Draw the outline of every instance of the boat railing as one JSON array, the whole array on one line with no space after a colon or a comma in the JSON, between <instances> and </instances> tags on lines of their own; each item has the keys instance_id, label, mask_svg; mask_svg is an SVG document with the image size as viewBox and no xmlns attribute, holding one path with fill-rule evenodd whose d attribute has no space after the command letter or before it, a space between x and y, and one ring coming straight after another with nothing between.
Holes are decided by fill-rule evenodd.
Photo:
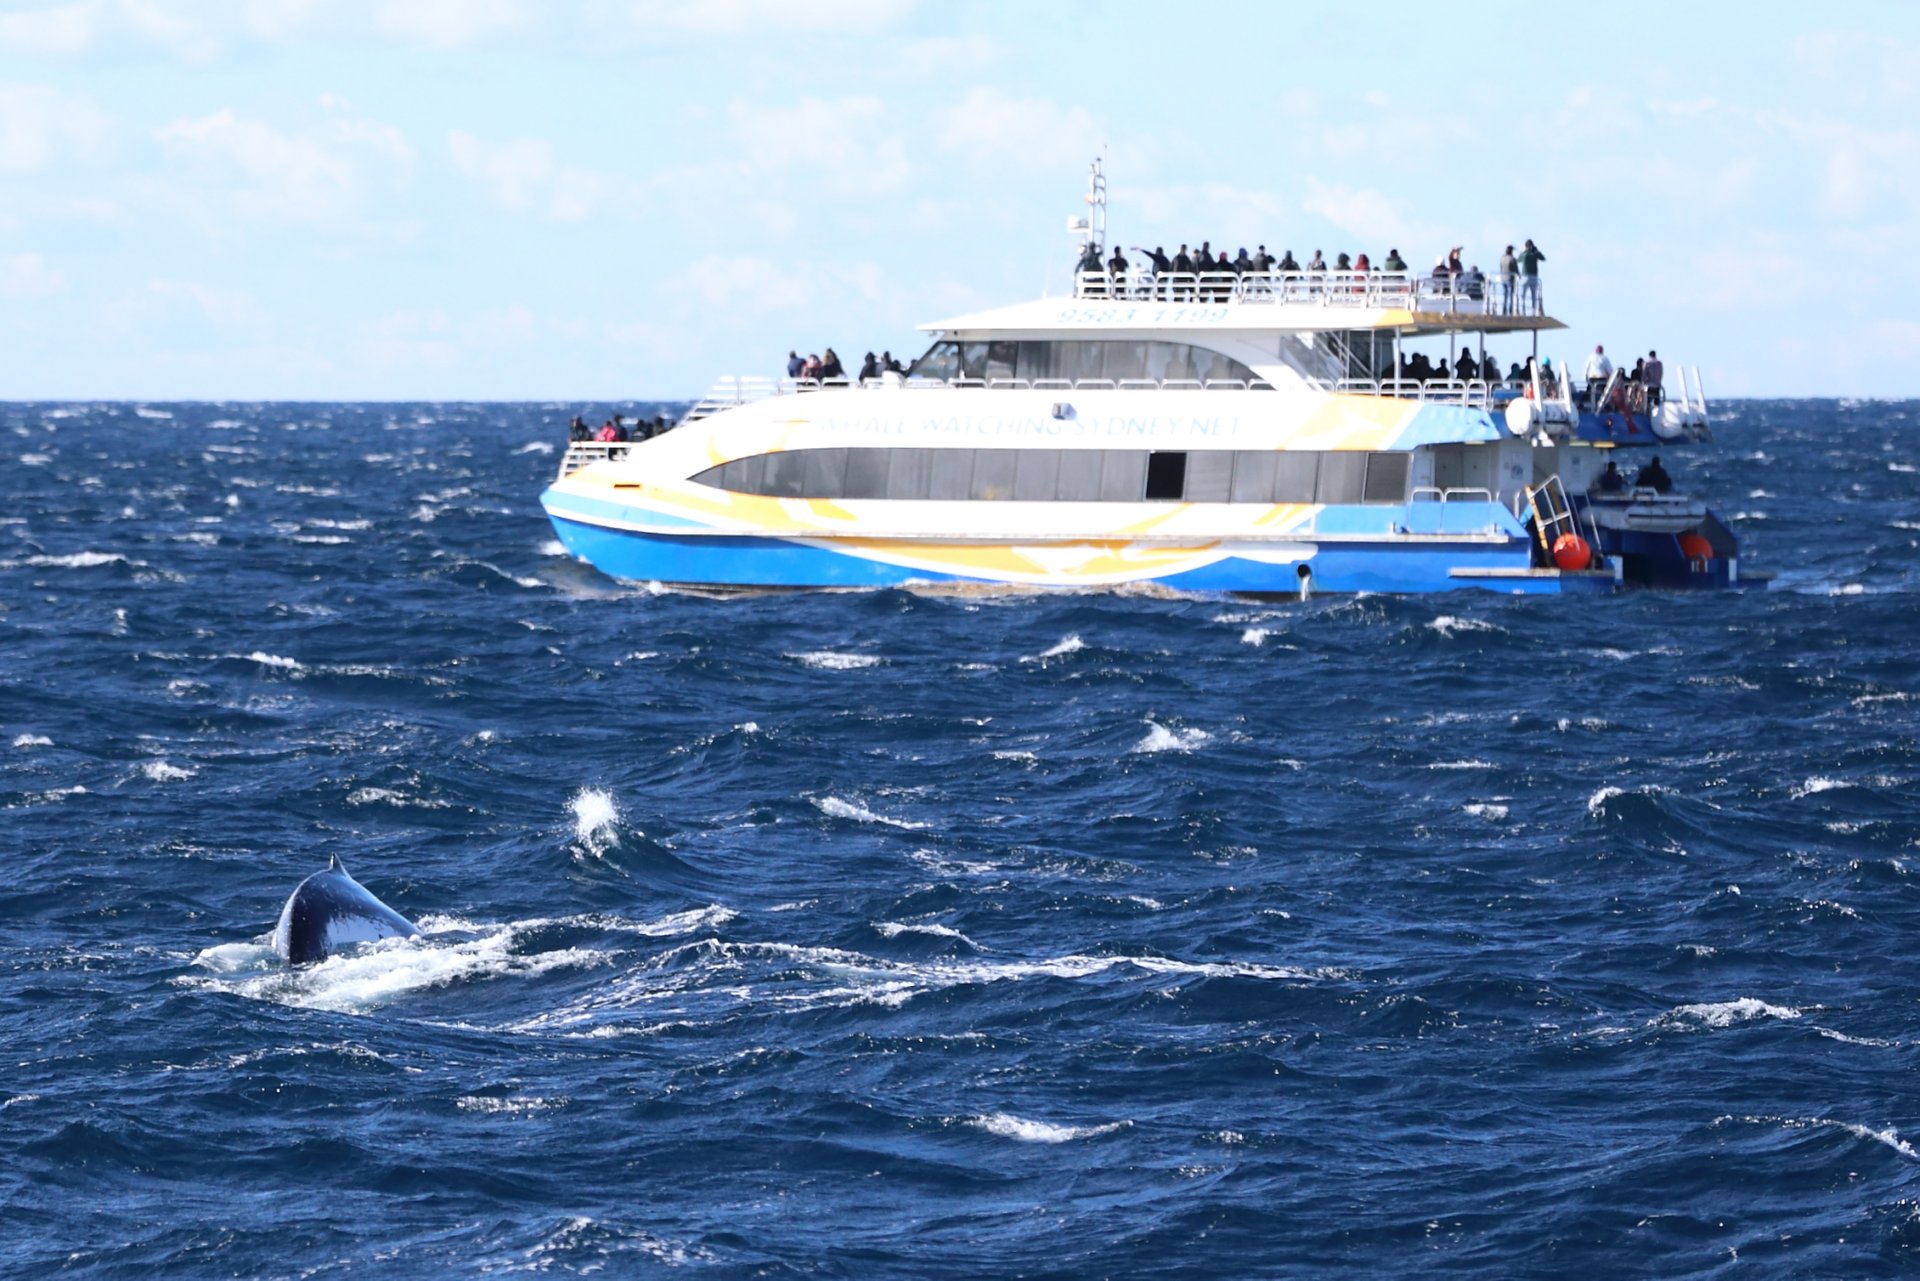
<instances>
[{"instance_id":1,"label":"boat railing","mask_svg":"<svg viewBox=\"0 0 1920 1281\"><path fill-rule=\"evenodd\" d=\"M1497 502L1493 491L1483 487L1455 487L1419 486L1412 489L1407 510L1406 532L1414 534L1476 534L1497 531L1498 522L1487 519L1485 505ZM1461 509L1461 505L1470 503L1475 507ZM1452 514L1458 508L1460 515Z\"/></svg>"},{"instance_id":2,"label":"boat railing","mask_svg":"<svg viewBox=\"0 0 1920 1281\"><path fill-rule=\"evenodd\" d=\"M631 444L624 442L577 441L569 444L562 460L560 473L563 477L588 465L624 458Z\"/></svg>"},{"instance_id":3,"label":"boat railing","mask_svg":"<svg viewBox=\"0 0 1920 1281\"><path fill-rule=\"evenodd\" d=\"M720 411L779 396L834 390L865 392L888 390L927 391L950 390L1075 392L1224 391L1275 391L1277 385L1265 379L1124 378L995 378L960 377L948 379L892 376L875 379L793 379L749 376L720 378L693 406L681 421L690 423ZM1503 386L1479 381L1345 378L1333 379L1303 376L1300 384L1316 392L1416 400L1422 403L1484 408L1493 407Z\"/></svg>"},{"instance_id":4,"label":"boat railing","mask_svg":"<svg viewBox=\"0 0 1920 1281\"><path fill-rule=\"evenodd\" d=\"M1436 276L1379 270L1158 272L1131 268L1127 271L1089 270L1075 274L1075 297L1085 300L1312 305L1331 307L1402 307L1459 314L1520 315L1518 296L1510 297L1496 279L1469 274ZM1526 314L1543 314L1539 303L1530 297Z\"/></svg>"}]
</instances>

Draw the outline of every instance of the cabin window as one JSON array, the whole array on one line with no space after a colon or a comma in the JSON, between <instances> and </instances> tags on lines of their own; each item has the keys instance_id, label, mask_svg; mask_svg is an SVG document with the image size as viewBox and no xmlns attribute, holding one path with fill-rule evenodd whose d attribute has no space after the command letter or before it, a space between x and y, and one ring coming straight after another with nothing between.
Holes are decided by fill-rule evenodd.
<instances>
[{"instance_id":1,"label":"cabin window","mask_svg":"<svg viewBox=\"0 0 1920 1281\"><path fill-rule=\"evenodd\" d=\"M785 451L767 456L761 493L778 497L798 497L803 494L806 459L804 451Z\"/></svg>"},{"instance_id":2,"label":"cabin window","mask_svg":"<svg viewBox=\"0 0 1920 1281\"><path fill-rule=\"evenodd\" d=\"M1210 450L1192 452L1187 456L1185 482L1185 499L1191 502L1226 502L1231 500L1232 477L1236 461L1236 451Z\"/></svg>"},{"instance_id":3,"label":"cabin window","mask_svg":"<svg viewBox=\"0 0 1920 1281\"><path fill-rule=\"evenodd\" d=\"M1099 496L1102 501L1137 502L1141 500L1145 486L1148 458L1146 451L1130 450L1101 450L1103 457Z\"/></svg>"},{"instance_id":4,"label":"cabin window","mask_svg":"<svg viewBox=\"0 0 1920 1281\"><path fill-rule=\"evenodd\" d=\"M1410 455L1391 452L1228 450L1169 451L1070 449L836 447L787 451L744 458L708 469L692 480L732 492L791 498L1004 501L1276 503L1399 504L1406 500Z\"/></svg>"},{"instance_id":5,"label":"cabin window","mask_svg":"<svg viewBox=\"0 0 1920 1281\"><path fill-rule=\"evenodd\" d=\"M930 493L934 459L935 449L911 448L877 449L869 452L888 456L888 467L886 497L890 499L925 499Z\"/></svg>"},{"instance_id":6,"label":"cabin window","mask_svg":"<svg viewBox=\"0 0 1920 1281\"><path fill-rule=\"evenodd\" d=\"M1380 452L1367 455L1366 472L1362 502L1372 504L1395 504L1405 500L1410 456L1404 453Z\"/></svg>"},{"instance_id":7,"label":"cabin window","mask_svg":"<svg viewBox=\"0 0 1920 1281\"><path fill-rule=\"evenodd\" d=\"M1331 452L1321 455L1318 482L1315 491L1315 501L1324 504L1349 504L1361 501L1363 490L1363 478L1366 456L1356 452Z\"/></svg>"},{"instance_id":8,"label":"cabin window","mask_svg":"<svg viewBox=\"0 0 1920 1281\"><path fill-rule=\"evenodd\" d=\"M976 449L974 453L970 492L970 497L976 500L1006 500L1012 498L1018 451L1011 449Z\"/></svg>"},{"instance_id":9,"label":"cabin window","mask_svg":"<svg viewBox=\"0 0 1920 1281\"><path fill-rule=\"evenodd\" d=\"M1059 454L1055 499L1069 501L1096 501L1102 499L1101 474L1106 450L1062 450Z\"/></svg>"},{"instance_id":10,"label":"cabin window","mask_svg":"<svg viewBox=\"0 0 1920 1281\"><path fill-rule=\"evenodd\" d=\"M840 496L849 499L875 499L889 497L888 480L890 454L902 452L871 448L851 448L846 450L847 458L845 478Z\"/></svg>"},{"instance_id":11,"label":"cabin window","mask_svg":"<svg viewBox=\"0 0 1920 1281\"><path fill-rule=\"evenodd\" d=\"M1258 379L1249 366L1229 356L1190 344L1131 340L1084 340L966 341L940 340L909 368L909 376L949 381L961 377L983 381L1002 380L1143 380L1230 381L1250 383Z\"/></svg>"},{"instance_id":12,"label":"cabin window","mask_svg":"<svg viewBox=\"0 0 1920 1281\"><path fill-rule=\"evenodd\" d=\"M930 482L926 497L935 500L963 500L971 497L971 476L975 451L970 449L946 450L929 450L930 457Z\"/></svg>"},{"instance_id":13,"label":"cabin window","mask_svg":"<svg viewBox=\"0 0 1920 1281\"><path fill-rule=\"evenodd\" d=\"M1016 463L1012 497L1017 501L1041 501L1054 500L1059 497L1059 479L1062 466L1062 450L1016 450Z\"/></svg>"},{"instance_id":14,"label":"cabin window","mask_svg":"<svg viewBox=\"0 0 1920 1281\"><path fill-rule=\"evenodd\" d=\"M1275 485L1270 500L1276 503L1312 503L1315 499L1319 454L1287 451L1277 454Z\"/></svg>"},{"instance_id":15,"label":"cabin window","mask_svg":"<svg viewBox=\"0 0 1920 1281\"><path fill-rule=\"evenodd\" d=\"M1187 465L1186 452L1156 451L1149 456L1146 474L1145 496L1148 501L1183 499Z\"/></svg>"},{"instance_id":16,"label":"cabin window","mask_svg":"<svg viewBox=\"0 0 1920 1281\"><path fill-rule=\"evenodd\" d=\"M1273 451L1235 451L1230 501L1264 503L1272 501L1279 462L1282 455Z\"/></svg>"},{"instance_id":17,"label":"cabin window","mask_svg":"<svg viewBox=\"0 0 1920 1281\"><path fill-rule=\"evenodd\" d=\"M846 448L823 448L797 451L804 460L802 494L809 497L843 497L845 493L845 479L848 461Z\"/></svg>"}]
</instances>

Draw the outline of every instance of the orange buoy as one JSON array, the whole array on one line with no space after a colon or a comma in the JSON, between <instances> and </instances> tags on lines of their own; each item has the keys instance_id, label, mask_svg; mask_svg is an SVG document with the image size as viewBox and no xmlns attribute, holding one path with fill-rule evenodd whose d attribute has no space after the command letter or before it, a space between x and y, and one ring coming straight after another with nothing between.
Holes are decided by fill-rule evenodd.
<instances>
[{"instance_id":1,"label":"orange buoy","mask_svg":"<svg viewBox=\"0 0 1920 1281\"><path fill-rule=\"evenodd\" d=\"M1711 543L1702 535L1689 532L1679 536L1679 546L1682 553L1688 560L1710 560L1714 555Z\"/></svg>"},{"instance_id":2,"label":"orange buoy","mask_svg":"<svg viewBox=\"0 0 1920 1281\"><path fill-rule=\"evenodd\" d=\"M1574 533L1562 533L1554 542L1551 549L1554 562L1561 570L1570 571L1585 570L1591 563L1591 551L1585 539Z\"/></svg>"}]
</instances>

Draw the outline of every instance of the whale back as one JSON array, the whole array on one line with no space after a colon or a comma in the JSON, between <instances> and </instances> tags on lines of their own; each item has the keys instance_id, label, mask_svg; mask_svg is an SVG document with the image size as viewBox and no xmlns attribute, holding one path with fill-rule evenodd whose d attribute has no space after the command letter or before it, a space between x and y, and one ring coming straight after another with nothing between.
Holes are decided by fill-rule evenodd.
<instances>
[{"instance_id":1,"label":"whale back","mask_svg":"<svg viewBox=\"0 0 1920 1281\"><path fill-rule=\"evenodd\" d=\"M356 882L335 854L327 869L307 877L291 894L282 910L274 935L274 950L292 966L317 962L351 944L388 938L415 936L420 931L409 921Z\"/></svg>"}]
</instances>

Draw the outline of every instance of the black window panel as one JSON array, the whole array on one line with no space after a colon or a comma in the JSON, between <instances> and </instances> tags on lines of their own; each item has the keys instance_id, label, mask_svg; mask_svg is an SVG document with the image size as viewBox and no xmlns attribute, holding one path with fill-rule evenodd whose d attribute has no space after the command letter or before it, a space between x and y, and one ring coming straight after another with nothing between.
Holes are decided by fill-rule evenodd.
<instances>
[{"instance_id":1,"label":"black window panel","mask_svg":"<svg viewBox=\"0 0 1920 1281\"><path fill-rule=\"evenodd\" d=\"M957 376L959 368L958 344L951 341L941 341L933 344L908 370L909 376L918 376L948 381Z\"/></svg>"},{"instance_id":2,"label":"black window panel","mask_svg":"<svg viewBox=\"0 0 1920 1281\"><path fill-rule=\"evenodd\" d=\"M1230 501L1246 503L1272 503L1280 455L1272 451L1236 450Z\"/></svg>"},{"instance_id":3,"label":"black window panel","mask_svg":"<svg viewBox=\"0 0 1920 1281\"><path fill-rule=\"evenodd\" d=\"M1104 451L1077 449L1059 451L1056 498L1069 501L1096 501L1103 497L1101 490L1101 473Z\"/></svg>"},{"instance_id":4,"label":"black window panel","mask_svg":"<svg viewBox=\"0 0 1920 1281\"><path fill-rule=\"evenodd\" d=\"M1102 501L1138 502L1142 499L1146 484L1147 456L1146 451L1132 450L1104 450L1099 497Z\"/></svg>"},{"instance_id":5,"label":"black window panel","mask_svg":"<svg viewBox=\"0 0 1920 1281\"><path fill-rule=\"evenodd\" d=\"M1056 498L1062 451L1053 449L1016 450L1017 458L1012 497L1022 501L1047 501Z\"/></svg>"},{"instance_id":6,"label":"black window panel","mask_svg":"<svg viewBox=\"0 0 1920 1281\"><path fill-rule=\"evenodd\" d=\"M722 470L722 488L746 494L764 494L767 455L761 454L728 462Z\"/></svg>"},{"instance_id":7,"label":"black window panel","mask_svg":"<svg viewBox=\"0 0 1920 1281\"><path fill-rule=\"evenodd\" d=\"M1025 341L1018 344L1018 359L1016 377L1030 381L1036 379L1054 377L1052 359L1053 343L1041 341Z\"/></svg>"},{"instance_id":8,"label":"black window panel","mask_svg":"<svg viewBox=\"0 0 1920 1281\"><path fill-rule=\"evenodd\" d=\"M976 500L1007 500L1012 498L1019 450L986 448L975 450L969 495Z\"/></svg>"},{"instance_id":9,"label":"black window panel","mask_svg":"<svg viewBox=\"0 0 1920 1281\"><path fill-rule=\"evenodd\" d=\"M989 345L983 377L989 380L998 379L1011 379L1015 377L1019 345L1017 342L994 342Z\"/></svg>"},{"instance_id":10,"label":"black window panel","mask_svg":"<svg viewBox=\"0 0 1920 1281\"><path fill-rule=\"evenodd\" d=\"M1186 452L1156 451L1150 454L1147 467L1145 498L1150 501L1183 499L1187 466Z\"/></svg>"},{"instance_id":11,"label":"black window panel","mask_svg":"<svg viewBox=\"0 0 1920 1281\"><path fill-rule=\"evenodd\" d=\"M1276 472L1272 500L1276 503L1312 503L1315 499L1319 455L1309 452L1281 452L1276 455Z\"/></svg>"},{"instance_id":12,"label":"black window panel","mask_svg":"<svg viewBox=\"0 0 1920 1281\"><path fill-rule=\"evenodd\" d=\"M1186 464L1185 497L1190 502L1225 502L1230 500L1234 452L1226 450L1191 451Z\"/></svg>"},{"instance_id":13,"label":"black window panel","mask_svg":"<svg viewBox=\"0 0 1920 1281\"><path fill-rule=\"evenodd\" d=\"M1362 501L1368 503L1396 504L1405 501L1409 460L1409 455L1402 453L1373 453L1368 455Z\"/></svg>"},{"instance_id":14,"label":"black window panel","mask_svg":"<svg viewBox=\"0 0 1920 1281\"><path fill-rule=\"evenodd\" d=\"M1314 500L1322 504L1350 504L1361 502L1366 455L1353 451L1334 451L1323 454L1320 461L1319 478Z\"/></svg>"},{"instance_id":15,"label":"black window panel","mask_svg":"<svg viewBox=\"0 0 1920 1281\"><path fill-rule=\"evenodd\" d=\"M970 449L931 449L931 477L927 496L932 499L947 500L960 500L970 497L974 451Z\"/></svg>"},{"instance_id":16,"label":"black window panel","mask_svg":"<svg viewBox=\"0 0 1920 1281\"><path fill-rule=\"evenodd\" d=\"M847 457L845 480L840 496L849 499L873 499L888 497L888 475L890 456L897 451L880 448L851 448L846 451Z\"/></svg>"},{"instance_id":17,"label":"black window panel","mask_svg":"<svg viewBox=\"0 0 1920 1281\"><path fill-rule=\"evenodd\" d=\"M788 451L766 455L765 474L760 491L765 494L780 497L800 497L804 491L806 460L803 451Z\"/></svg>"},{"instance_id":18,"label":"black window panel","mask_svg":"<svg viewBox=\"0 0 1920 1281\"><path fill-rule=\"evenodd\" d=\"M840 498L843 494L848 451L844 448L822 448L800 451L805 459L802 495L809 498Z\"/></svg>"},{"instance_id":19,"label":"black window panel","mask_svg":"<svg viewBox=\"0 0 1920 1281\"><path fill-rule=\"evenodd\" d=\"M885 496L890 499L925 499L929 494L935 453L942 452L926 448L902 448L874 451L889 456Z\"/></svg>"},{"instance_id":20,"label":"black window panel","mask_svg":"<svg viewBox=\"0 0 1920 1281\"><path fill-rule=\"evenodd\" d=\"M985 342L965 342L960 345L960 375L967 378L985 379L989 344Z\"/></svg>"}]
</instances>

